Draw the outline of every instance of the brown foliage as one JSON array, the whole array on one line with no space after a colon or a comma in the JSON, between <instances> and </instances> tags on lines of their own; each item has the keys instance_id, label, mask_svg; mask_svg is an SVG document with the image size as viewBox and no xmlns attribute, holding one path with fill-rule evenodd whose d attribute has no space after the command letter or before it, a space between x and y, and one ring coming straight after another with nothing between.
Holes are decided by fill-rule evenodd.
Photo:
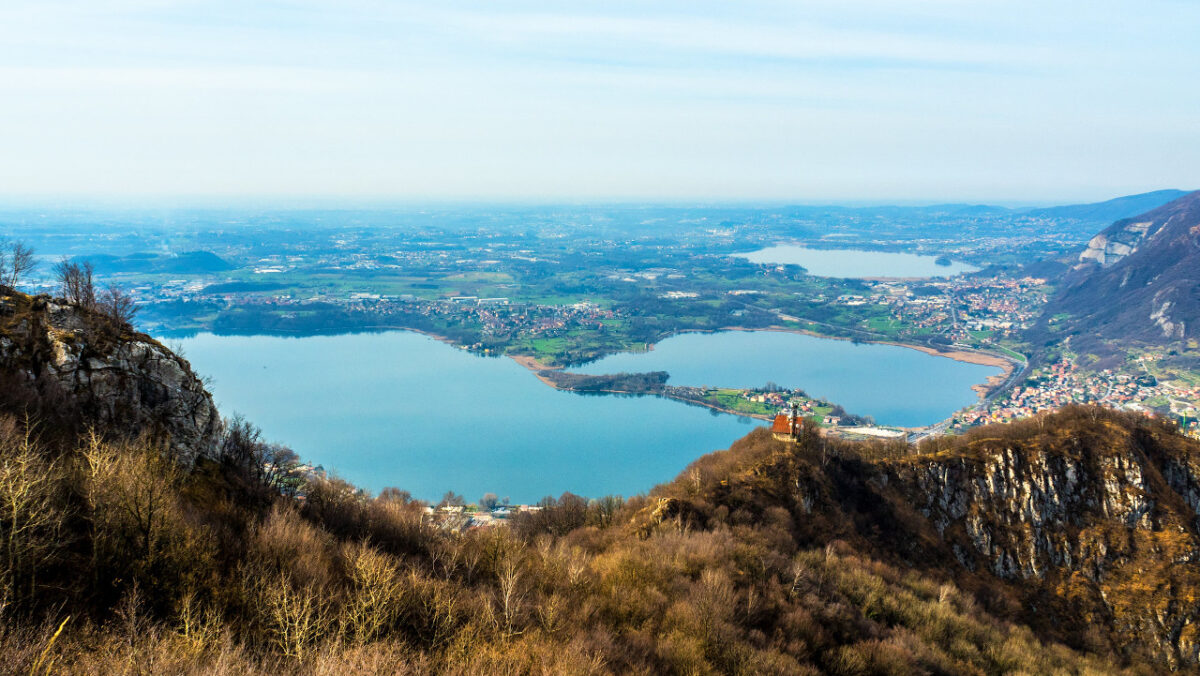
<instances>
[{"instance_id":1,"label":"brown foliage","mask_svg":"<svg viewBox=\"0 0 1200 676\"><path fill-rule=\"evenodd\" d=\"M110 444L93 434L57 451L39 445L20 423L0 420L0 458L0 495L34 495L0 517L1 525L48 513L0 563L26 619L0 621L0 652L14 669L27 672L44 653L60 673L294 674L377 673L1034 673L1116 672L1102 641L1092 656L1040 639L942 571L935 559L925 574L878 548L873 524L921 533L890 510L879 476L915 451L850 445L814 436L797 448L756 432L726 451L700 459L676 480L642 499L589 501L569 494L543 503L544 509L505 528L460 533L439 529L425 517L424 506L393 490L375 499L341 480L313 476L288 495L267 470L250 478L275 491L271 499L248 499L237 483L248 476L234 464L181 472L150 443ZM925 452L970 454L1002 433L1029 439L1047 433L1031 428L986 431ZM262 441L245 425L230 446L248 464L261 459ZM1146 422L1137 432L1170 449L1170 432ZM57 639L49 640L68 610L73 618Z\"/></svg>"},{"instance_id":2,"label":"brown foliage","mask_svg":"<svg viewBox=\"0 0 1200 676\"><path fill-rule=\"evenodd\" d=\"M60 293L67 301L88 310L95 310L97 302L97 296L94 278L94 265L89 261L76 262L63 257L54 267L54 272L59 284Z\"/></svg>"}]
</instances>

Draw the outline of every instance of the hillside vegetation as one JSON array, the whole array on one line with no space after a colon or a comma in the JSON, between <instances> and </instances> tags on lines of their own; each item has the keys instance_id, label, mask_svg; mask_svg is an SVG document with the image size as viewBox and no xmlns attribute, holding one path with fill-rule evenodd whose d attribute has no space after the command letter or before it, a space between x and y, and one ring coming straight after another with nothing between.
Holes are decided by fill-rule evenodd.
<instances>
[{"instance_id":1,"label":"hillside vegetation","mask_svg":"<svg viewBox=\"0 0 1200 676\"><path fill-rule=\"evenodd\" d=\"M631 500L590 501L567 494L505 527L462 532L441 528L405 492L391 489L373 497L336 478L297 476L288 451L261 441L250 424L230 420L207 441L205 453L180 454L158 426L97 421L79 392L54 391L62 424L33 416L49 390L28 387L0 411L0 652L7 670L41 674L647 673L846 674L1152 673L1196 667L1198 446L1157 421L1087 407L925 444L835 442L808 428L802 444L779 443L759 429L726 450L701 457L672 482ZM9 350L0 371L20 362L32 374L41 357ZM17 303L9 328L49 310ZM171 417L179 410L160 401L152 414Z\"/></svg>"},{"instance_id":2,"label":"hillside vegetation","mask_svg":"<svg viewBox=\"0 0 1200 676\"><path fill-rule=\"evenodd\" d=\"M192 471L181 470L151 443L107 441L91 434L72 446L43 445L9 417L0 424L0 485L6 541L2 556L5 628L0 641L7 663L38 673L47 665L56 673L267 673L425 672L490 673L976 673L1109 671L1110 654L1100 636L1089 658L1004 617L1020 615L1016 596L981 599L932 566L927 574L873 553L862 537L835 524L813 524L761 471L765 463L788 463L818 471L815 449L789 449L756 433L730 451L707 457L674 483L621 506L590 504L573 496L510 527L451 534L427 523L422 506L388 494L372 499L336 479L309 482L299 503L246 467L204 461ZM727 492L709 485L716 472L733 478Z\"/></svg>"}]
</instances>

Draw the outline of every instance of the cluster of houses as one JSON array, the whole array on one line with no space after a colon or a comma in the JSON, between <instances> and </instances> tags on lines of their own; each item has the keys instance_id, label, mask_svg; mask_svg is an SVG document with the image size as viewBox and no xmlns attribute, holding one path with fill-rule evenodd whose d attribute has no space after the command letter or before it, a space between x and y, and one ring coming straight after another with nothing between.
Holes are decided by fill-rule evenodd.
<instances>
[{"instance_id":1,"label":"cluster of houses","mask_svg":"<svg viewBox=\"0 0 1200 676\"><path fill-rule=\"evenodd\" d=\"M747 390L742 393L742 397L751 402L763 403L783 410L785 414L789 410L793 410L801 416L810 418L817 414L817 406L821 403L803 396L799 390L793 392L781 391L766 391ZM822 415L818 421L822 425L836 427L842 419L838 416L830 415Z\"/></svg>"},{"instance_id":2,"label":"cluster of houses","mask_svg":"<svg viewBox=\"0 0 1200 676\"><path fill-rule=\"evenodd\" d=\"M1024 385L1016 387L992 404L988 409L967 411L956 419L954 427L967 427L982 424L1006 422L1035 415L1040 412L1054 410L1070 404L1095 404L1146 413L1158 413L1174 416L1186 433L1200 436L1200 387L1175 385L1161 382L1148 375L1138 375L1107 370L1097 373L1083 372L1066 359L1037 370Z\"/></svg>"}]
</instances>

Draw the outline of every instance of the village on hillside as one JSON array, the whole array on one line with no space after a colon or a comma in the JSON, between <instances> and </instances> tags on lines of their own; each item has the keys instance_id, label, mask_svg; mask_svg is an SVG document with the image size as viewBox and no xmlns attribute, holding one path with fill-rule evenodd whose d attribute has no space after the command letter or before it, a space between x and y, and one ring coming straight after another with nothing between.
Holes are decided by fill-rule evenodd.
<instances>
[{"instance_id":1,"label":"village on hillside","mask_svg":"<svg viewBox=\"0 0 1200 676\"><path fill-rule=\"evenodd\" d=\"M960 412L951 421L950 431L961 431L977 425L1008 422L1055 410L1070 404L1093 404L1171 418L1189 435L1200 439L1200 385L1161 380L1147 372L1141 375L1107 369L1098 372L1081 370L1070 358L1064 358L1052 364L1035 369L1025 382L1005 392L986 408L973 407ZM1153 353L1139 357L1138 361L1155 360Z\"/></svg>"}]
</instances>

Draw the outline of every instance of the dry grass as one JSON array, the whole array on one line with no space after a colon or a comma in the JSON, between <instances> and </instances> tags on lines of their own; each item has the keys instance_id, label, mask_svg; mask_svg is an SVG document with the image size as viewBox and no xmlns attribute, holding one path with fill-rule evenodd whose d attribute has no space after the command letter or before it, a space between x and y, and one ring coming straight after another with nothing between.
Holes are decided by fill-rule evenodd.
<instances>
[{"instance_id":1,"label":"dry grass","mask_svg":"<svg viewBox=\"0 0 1200 676\"><path fill-rule=\"evenodd\" d=\"M850 484L850 473L868 470L871 462L838 446L790 448L753 434L728 452L707 456L648 499L601 503L565 496L516 528L454 534L434 529L418 506L395 493L374 499L337 480L312 484L303 503L242 485L229 467L181 473L150 443L113 444L91 435L70 448L42 448L13 420L0 421L0 483L3 535L33 543L7 550L3 571L12 591L0 625L0 655L16 673L116 674L571 673L839 673L1113 673L1111 655L1082 653L1039 638L1028 628L1001 616L934 566L925 574L880 557L837 497L872 477L869 471ZM985 436L938 453L970 452Z\"/></svg>"}]
</instances>

